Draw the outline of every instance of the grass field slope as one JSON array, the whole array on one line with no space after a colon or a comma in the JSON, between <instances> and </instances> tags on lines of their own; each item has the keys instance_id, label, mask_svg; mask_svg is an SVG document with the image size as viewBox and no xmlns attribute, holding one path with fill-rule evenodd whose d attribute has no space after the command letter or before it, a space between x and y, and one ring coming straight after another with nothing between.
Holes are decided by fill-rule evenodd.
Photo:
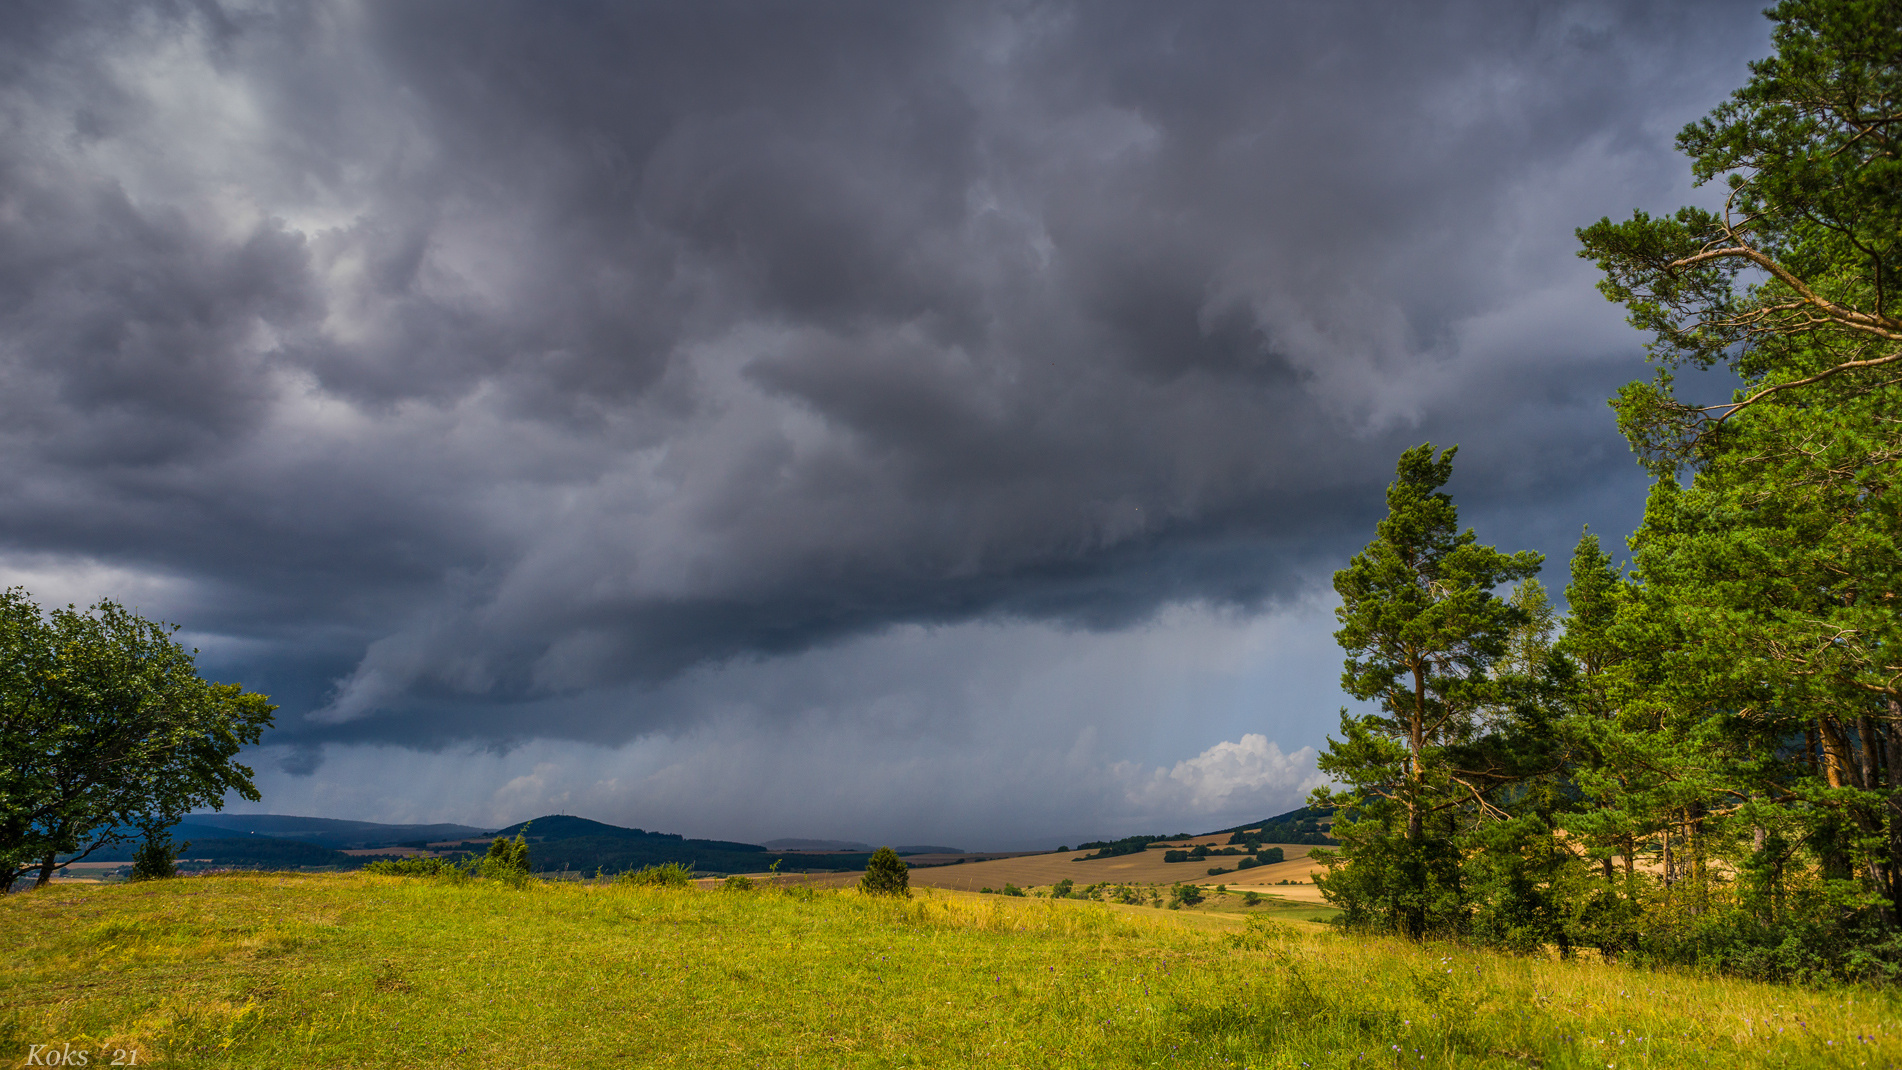
<instances>
[{"instance_id":1,"label":"grass field slope","mask_svg":"<svg viewBox=\"0 0 1902 1070\"><path fill-rule=\"evenodd\" d=\"M190 1067L713 1067L1836 1067L1889 1066L1902 1057L1896 998L1864 990L1812 991L1640 972L1602 964L1505 958L1458 947L1348 938L1314 924L1137 910L1060 900L1005 899L926 889L905 900L802 888L723 890L531 881L525 886L350 874L230 874L136 884L70 886L0 899L11 964L0 976L0 1059L14 1067L84 1051L95 1066L136 1051L139 1065Z\"/></svg>"}]
</instances>

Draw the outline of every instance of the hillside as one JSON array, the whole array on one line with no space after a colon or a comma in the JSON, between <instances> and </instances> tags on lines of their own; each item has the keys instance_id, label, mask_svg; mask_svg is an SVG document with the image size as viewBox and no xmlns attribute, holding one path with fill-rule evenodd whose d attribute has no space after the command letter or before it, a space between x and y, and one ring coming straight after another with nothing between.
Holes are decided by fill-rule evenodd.
<instances>
[{"instance_id":1,"label":"hillside","mask_svg":"<svg viewBox=\"0 0 1902 1070\"><path fill-rule=\"evenodd\" d=\"M1180 882L1211 886L1223 884L1236 891L1260 891L1293 902L1317 904L1322 901L1312 877L1321 867L1308 859L1309 845L1283 844L1285 861L1212 876L1207 868L1235 865L1236 858L1217 856L1197 862L1171 863L1163 861L1167 851L1201 844L1224 845L1226 834L1163 842L1141 853L1086 860L1086 852L1048 853L912 869L910 876L911 885L971 892L1013 884L1021 888L1046 887L1068 878L1078 887L1094 884L1169 885Z\"/></svg>"},{"instance_id":2,"label":"hillside","mask_svg":"<svg viewBox=\"0 0 1902 1070\"><path fill-rule=\"evenodd\" d=\"M838 853L806 853L770 852L763 846L723 840L688 839L680 835L618 826L569 815L546 815L500 829L495 835L509 838L521 833L530 845L530 866L538 872L616 873L671 862L689 865L704 873L741 873L766 871L777 860L788 873L804 870L839 871L862 869L870 852Z\"/></svg>"},{"instance_id":3,"label":"hillside","mask_svg":"<svg viewBox=\"0 0 1902 1070\"><path fill-rule=\"evenodd\" d=\"M1219 830L1211 835L1232 835L1247 831L1259 832L1262 843L1301 844L1319 846L1332 846L1339 842L1327 834L1332 825L1334 813L1333 809L1304 807L1255 822Z\"/></svg>"},{"instance_id":4,"label":"hillside","mask_svg":"<svg viewBox=\"0 0 1902 1070\"><path fill-rule=\"evenodd\" d=\"M396 845L408 842L449 840L488 835L484 829L458 824L392 824L284 815L255 815L202 813L187 816L185 825L210 827L224 830L221 835L259 835L282 839L300 840L340 849L354 849ZM175 839L191 837L176 830L172 833Z\"/></svg>"},{"instance_id":5,"label":"hillside","mask_svg":"<svg viewBox=\"0 0 1902 1070\"><path fill-rule=\"evenodd\" d=\"M305 841L261 836L230 836L227 830L210 830L214 832L227 832L224 836L207 836L201 825L178 843L190 845L180 854L180 862L189 869L195 862L217 867L283 868L316 867L353 867L365 861L333 848ZM90 863L129 863L140 846L136 843L126 843L91 853L85 860Z\"/></svg>"}]
</instances>

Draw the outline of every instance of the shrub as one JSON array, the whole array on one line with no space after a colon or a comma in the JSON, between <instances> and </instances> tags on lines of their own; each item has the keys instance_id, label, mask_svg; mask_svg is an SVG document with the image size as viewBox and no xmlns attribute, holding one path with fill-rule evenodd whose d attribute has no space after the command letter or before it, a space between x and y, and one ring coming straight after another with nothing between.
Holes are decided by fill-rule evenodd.
<instances>
[{"instance_id":1,"label":"shrub","mask_svg":"<svg viewBox=\"0 0 1902 1070\"><path fill-rule=\"evenodd\" d=\"M723 890L741 892L751 891L755 886L755 882L747 876L737 874L726 877L722 884Z\"/></svg>"},{"instance_id":2,"label":"shrub","mask_svg":"<svg viewBox=\"0 0 1902 1070\"><path fill-rule=\"evenodd\" d=\"M1217 866L1215 867L1209 867L1206 871L1207 875L1213 876L1231 872L1226 868Z\"/></svg>"},{"instance_id":3,"label":"shrub","mask_svg":"<svg viewBox=\"0 0 1902 1070\"><path fill-rule=\"evenodd\" d=\"M1006 896L1025 897L1026 893L1023 889L1019 888L1012 883L1007 882L998 893Z\"/></svg>"},{"instance_id":4,"label":"shrub","mask_svg":"<svg viewBox=\"0 0 1902 1070\"><path fill-rule=\"evenodd\" d=\"M142 844L135 853L130 880L137 881L171 878L177 876L176 858L179 851L189 847L189 842L175 846L169 834L156 830L148 830Z\"/></svg>"},{"instance_id":5,"label":"shrub","mask_svg":"<svg viewBox=\"0 0 1902 1070\"><path fill-rule=\"evenodd\" d=\"M458 866L445 858L426 856L371 861L362 868L365 873L394 876L442 876L446 871L459 870Z\"/></svg>"},{"instance_id":6,"label":"shrub","mask_svg":"<svg viewBox=\"0 0 1902 1070\"><path fill-rule=\"evenodd\" d=\"M1243 905L1246 907L1252 907L1257 905L1262 901L1262 897L1259 893L1252 891L1247 891L1242 894Z\"/></svg>"},{"instance_id":7,"label":"shrub","mask_svg":"<svg viewBox=\"0 0 1902 1070\"><path fill-rule=\"evenodd\" d=\"M868 861L866 870L859 882L859 890L865 894L909 897L909 885L908 866L889 845L879 848Z\"/></svg>"},{"instance_id":8,"label":"shrub","mask_svg":"<svg viewBox=\"0 0 1902 1070\"><path fill-rule=\"evenodd\" d=\"M988 886L984 886L979 889L979 894L996 894L996 890Z\"/></svg>"},{"instance_id":9,"label":"shrub","mask_svg":"<svg viewBox=\"0 0 1902 1070\"><path fill-rule=\"evenodd\" d=\"M500 880L520 886L529 879L529 854L525 834L527 827L526 823L512 840L496 837L479 865L482 876Z\"/></svg>"},{"instance_id":10,"label":"shrub","mask_svg":"<svg viewBox=\"0 0 1902 1070\"><path fill-rule=\"evenodd\" d=\"M1198 845L1189 850L1189 857L1198 860L1206 858L1210 853L1210 848L1205 845Z\"/></svg>"},{"instance_id":11,"label":"shrub","mask_svg":"<svg viewBox=\"0 0 1902 1070\"><path fill-rule=\"evenodd\" d=\"M1074 885L1073 879L1065 878L1051 887L1051 898L1066 898L1071 896Z\"/></svg>"},{"instance_id":12,"label":"shrub","mask_svg":"<svg viewBox=\"0 0 1902 1070\"><path fill-rule=\"evenodd\" d=\"M684 887L691 885L693 878L693 868L691 864L668 862L622 872L615 879L616 885L637 886Z\"/></svg>"},{"instance_id":13,"label":"shrub","mask_svg":"<svg viewBox=\"0 0 1902 1070\"><path fill-rule=\"evenodd\" d=\"M1165 863L1179 863L1189 861L1190 856L1189 852L1181 850L1166 851L1163 859Z\"/></svg>"},{"instance_id":14,"label":"shrub","mask_svg":"<svg viewBox=\"0 0 1902 1070\"><path fill-rule=\"evenodd\" d=\"M1247 920L1245 929L1240 933L1229 934L1226 939L1230 946L1253 950L1264 950L1295 935L1295 931L1286 925L1277 922L1267 915L1254 915Z\"/></svg>"},{"instance_id":15,"label":"shrub","mask_svg":"<svg viewBox=\"0 0 1902 1070\"><path fill-rule=\"evenodd\" d=\"M1192 906L1203 901L1204 896L1201 888L1191 884L1187 885L1178 883L1171 888L1170 909L1178 909L1184 905Z\"/></svg>"},{"instance_id":16,"label":"shrub","mask_svg":"<svg viewBox=\"0 0 1902 1070\"><path fill-rule=\"evenodd\" d=\"M1238 862L1236 866L1237 870L1243 870L1260 866L1262 864L1257 858L1251 857L1243 857Z\"/></svg>"},{"instance_id":17,"label":"shrub","mask_svg":"<svg viewBox=\"0 0 1902 1070\"><path fill-rule=\"evenodd\" d=\"M1285 853L1283 848L1277 846L1258 852L1257 857L1261 863L1266 864L1279 863L1285 861Z\"/></svg>"}]
</instances>

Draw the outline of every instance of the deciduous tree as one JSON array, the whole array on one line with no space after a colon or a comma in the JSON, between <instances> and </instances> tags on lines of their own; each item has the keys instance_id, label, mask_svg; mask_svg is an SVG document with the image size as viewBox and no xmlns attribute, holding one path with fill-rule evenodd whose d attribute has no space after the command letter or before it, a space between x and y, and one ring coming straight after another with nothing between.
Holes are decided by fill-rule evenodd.
<instances>
[{"instance_id":1,"label":"deciduous tree","mask_svg":"<svg viewBox=\"0 0 1902 1070\"><path fill-rule=\"evenodd\" d=\"M21 874L36 868L41 886L66 864L58 860L142 836L143 830L168 828L197 806L221 807L228 792L257 800L251 770L233 760L243 746L257 742L274 709L265 696L199 678L192 652L171 639L176 628L145 620L107 599L82 612L69 606L44 615L22 589L0 591L0 879L11 885Z\"/></svg>"}]
</instances>

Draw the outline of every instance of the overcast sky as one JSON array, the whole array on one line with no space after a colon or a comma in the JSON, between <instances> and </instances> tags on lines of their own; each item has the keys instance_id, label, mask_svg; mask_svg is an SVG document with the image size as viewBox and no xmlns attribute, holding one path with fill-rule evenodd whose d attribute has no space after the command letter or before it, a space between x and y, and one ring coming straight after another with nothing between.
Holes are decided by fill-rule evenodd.
<instances>
[{"instance_id":1,"label":"overcast sky","mask_svg":"<svg viewBox=\"0 0 1902 1070\"><path fill-rule=\"evenodd\" d=\"M468 3L48 3L0 9L0 579L51 605L113 597L184 627L207 675L272 694L278 726L252 755L266 812L497 825L557 810L647 828L743 839L803 836L999 847L1224 826L1300 805L1341 702L1329 575L1369 538L1398 452L1421 441L1461 445L1452 491L1484 543L1545 551L1553 590L1583 524L1620 547L1646 487L1603 402L1643 370L1641 339L1595 291L1572 230L1599 217L1702 201L1671 138L1737 86L1769 44L1760 3Z\"/></svg>"}]
</instances>

